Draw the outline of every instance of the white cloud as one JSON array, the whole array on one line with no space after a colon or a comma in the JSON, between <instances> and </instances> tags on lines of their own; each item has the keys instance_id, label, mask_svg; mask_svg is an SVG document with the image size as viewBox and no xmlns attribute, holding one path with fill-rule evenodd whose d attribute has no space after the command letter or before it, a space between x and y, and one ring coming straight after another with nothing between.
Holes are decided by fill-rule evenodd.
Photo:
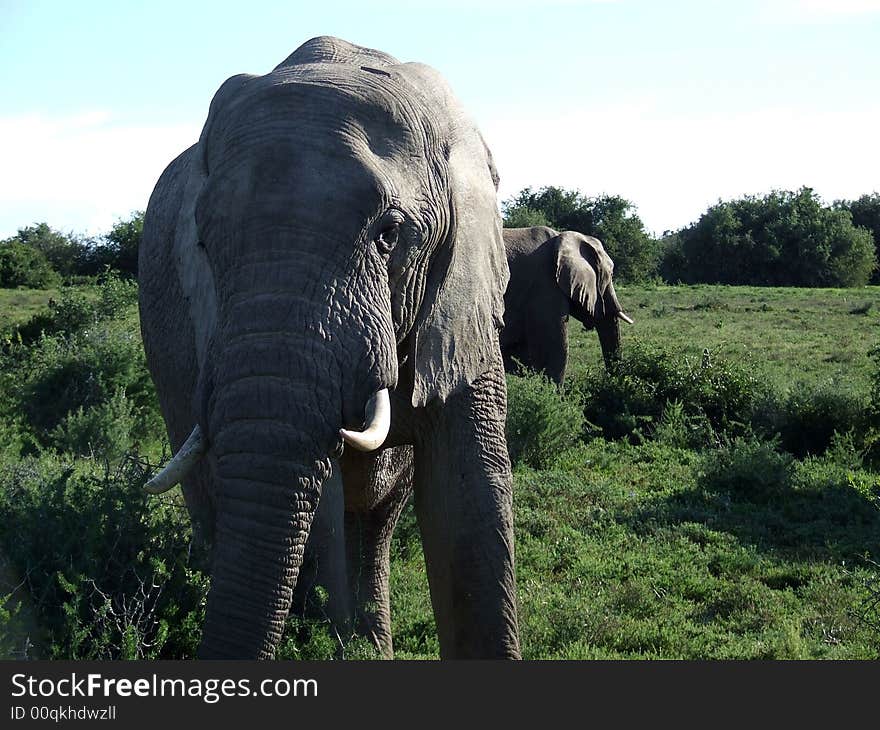
<instances>
[{"instance_id":1,"label":"white cloud","mask_svg":"<svg viewBox=\"0 0 880 730\"><path fill-rule=\"evenodd\" d=\"M0 238L14 234L17 228L44 220L55 228L87 233L106 232L117 218L126 217L132 210L144 208L154 185L165 166L178 154L197 139L199 126L191 124L141 126L119 123L108 112L96 110L56 118L35 114L0 118L0 157L3 161L3 173L0 177Z\"/></svg>"},{"instance_id":2,"label":"white cloud","mask_svg":"<svg viewBox=\"0 0 880 730\"><path fill-rule=\"evenodd\" d=\"M880 124L880 102L857 112L802 113L789 107L725 115L674 115L661 112L649 102L603 108L600 112L586 107L545 118L494 117L484 119L481 124L501 175L500 199L508 198L527 186L558 185L592 195L603 193L618 194L636 203L645 226L657 233L687 225L718 200L808 185L827 201L858 196L878 188L876 172L880 167L880 149L873 142Z\"/></svg>"}]
</instances>

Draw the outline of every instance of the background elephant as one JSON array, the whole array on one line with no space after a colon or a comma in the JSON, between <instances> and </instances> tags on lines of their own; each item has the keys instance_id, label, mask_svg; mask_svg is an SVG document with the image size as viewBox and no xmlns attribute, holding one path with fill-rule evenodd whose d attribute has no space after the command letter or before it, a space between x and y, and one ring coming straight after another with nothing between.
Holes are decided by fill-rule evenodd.
<instances>
[{"instance_id":1,"label":"background elephant","mask_svg":"<svg viewBox=\"0 0 880 730\"><path fill-rule=\"evenodd\" d=\"M559 385L564 380L568 357L567 322L569 315L582 322L586 328L596 330L607 367L619 356L620 341L619 320L633 323L619 304L612 281L613 263L598 239L572 231L559 232L547 227L503 229L503 237L511 276L505 294L504 329L500 337L506 371L518 372L517 361L527 368L541 372Z\"/></svg>"},{"instance_id":2,"label":"background elephant","mask_svg":"<svg viewBox=\"0 0 880 730\"><path fill-rule=\"evenodd\" d=\"M314 514L335 457L342 477L346 511L363 522L367 556L381 552L381 522L391 519L383 461L392 447L412 448L415 501L442 657L518 657L510 472L504 433L506 390L498 336L508 273L496 200L497 176L484 141L437 71L333 38L310 39L269 74L232 76L216 93L199 141L171 163L157 183L146 212L139 261L141 327L148 360L175 457L146 487L160 493L181 479L187 505L200 530L212 541L212 578L199 656L271 658L281 636ZM381 559L364 570L381 571Z\"/></svg>"}]
</instances>

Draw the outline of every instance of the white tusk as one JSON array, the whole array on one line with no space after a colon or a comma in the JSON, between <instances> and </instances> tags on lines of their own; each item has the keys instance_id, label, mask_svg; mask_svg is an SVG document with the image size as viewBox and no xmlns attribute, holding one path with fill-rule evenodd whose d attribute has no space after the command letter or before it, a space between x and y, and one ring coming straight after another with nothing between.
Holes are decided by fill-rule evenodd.
<instances>
[{"instance_id":1,"label":"white tusk","mask_svg":"<svg viewBox=\"0 0 880 730\"><path fill-rule=\"evenodd\" d=\"M150 494L160 494L169 490L184 479L188 473L204 453L206 444L199 425L196 425L190 435L178 451L164 468L144 485L144 489Z\"/></svg>"},{"instance_id":2,"label":"white tusk","mask_svg":"<svg viewBox=\"0 0 880 730\"><path fill-rule=\"evenodd\" d=\"M622 311L617 311L617 317L630 325L634 324L633 319L627 315Z\"/></svg>"},{"instance_id":3,"label":"white tusk","mask_svg":"<svg viewBox=\"0 0 880 730\"><path fill-rule=\"evenodd\" d=\"M340 429L340 435L347 444L360 451L368 452L376 450L383 444L389 433L391 422L391 410L389 393L387 388L383 388L375 393L368 402L366 406L366 423L363 431Z\"/></svg>"}]
</instances>

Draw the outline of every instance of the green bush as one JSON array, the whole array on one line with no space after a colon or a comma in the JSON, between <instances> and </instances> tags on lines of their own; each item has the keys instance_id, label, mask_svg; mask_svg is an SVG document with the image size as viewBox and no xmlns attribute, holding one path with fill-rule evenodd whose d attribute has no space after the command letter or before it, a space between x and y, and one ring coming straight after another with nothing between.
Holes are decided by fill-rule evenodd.
<instances>
[{"instance_id":1,"label":"green bush","mask_svg":"<svg viewBox=\"0 0 880 730\"><path fill-rule=\"evenodd\" d=\"M524 228L546 226L551 226L545 214L541 211L533 209L523 205L512 205L505 210L504 225L505 228Z\"/></svg>"},{"instance_id":2,"label":"green bush","mask_svg":"<svg viewBox=\"0 0 880 730\"><path fill-rule=\"evenodd\" d=\"M106 265L126 276L137 277L138 251L142 236L144 215L144 211L134 211L128 220L118 220L107 235L104 250L106 258Z\"/></svg>"},{"instance_id":3,"label":"green bush","mask_svg":"<svg viewBox=\"0 0 880 730\"><path fill-rule=\"evenodd\" d=\"M99 276L108 269L127 277L136 277L138 249L142 235L144 212L135 210L127 220L118 220L106 235L92 238L62 233L51 228L45 223L39 223L18 230L17 234L0 245L13 244L36 252L46 259L50 268L68 282L87 277ZM21 284L27 286L39 286L34 284Z\"/></svg>"},{"instance_id":4,"label":"green bush","mask_svg":"<svg viewBox=\"0 0 880 730\"><path fill-rule=\"evenodd\" d=\"M152 382L147 370L136 318L136 284L108 275L99 286L92 288L66 287L48 313L37 316L19 330L18 343L1 354L0 409L8 429L14 426L19 440L32 445L32 451L45 447L72 449L73 453L88 454L87 441L91 438L96 454L118 454L138 444L146 446L164 442L164 431ZM13 444L15 433L5 433L0 428L0 439ZM123 433L130 428L127 443L123 443Z\"/></svg>"},{"instance_id":5,"label":"green bush","mask_svg":"<svg viewBox=\"0 0 880 730\"><path fill-rule=\"evenodd\" d=\"M851 431L861 434L864 430L867 404L863 395L852 390L839 382L827 382L814 387L801 383L796 384L784 400L782 407L782 419L777 428L783 449L799 457L823 453L831 445L834 434L844 434Z\"/></svg>"},{"instance_id":6,"label":"green bush","mask_svg":"<svg viewBox=\"0 0 880 730\"><path fill-rule=\"evenodd\" d=\"M863 441L869 425L869 403L863 395L835 381L816 386L796 383L788 394L775 392L748 369L707 351L701 360L694 361L665 349L635 343L624 349L620 361L611 372L595 370L572 381L572 387L580 392L584 403L586 420L600 428L606 438L638 440L649 437L678 448L697 448L716 445L719 439L740 436L755 432L765 439L779 438L779 447L798 457L823 453L831 443L835 433L844 434L852 430Z\"/></svg>"},{"instance_id":7,"label":"green bush","mask_svg":"<svg viewBox=\"0 0 880 730\"><path fill-rule=\"evenodd\" d=\"M70 413L107 403L120 390L127 393L136 406L145 409L140 421L147 430L153 390L145 366L140 340L126 328L108 322L94 328L66 337L58 336L44 337L33 348L28 358L25 378L18 392L20 408L38 442L46 445L52 440L50 434ZM147 433L142 430L138 435L146 437Z\"/></svg>"},{"instance_id":8,"label":"green bush","mask_svg":"<svg viewBox=\"0 0 880 730\"><path fill-rule=\"evenodd\" d=\"M656 347L635 343L624 349L620 360L611 372L598 369L572 381L572 387L581 393L587 421L601 428L606 438L639 438L647 436L660 423L669 404L677 402L681 418L687 420L689 433L686 440L694 446L696 439L714 442L714 433L741 434L747 430L754 411L765 395L766 388L750 371L719 356L706 353L700 361L692 362L682 355ZM668 422L663 428L668 431Z\"/></svg>"},{"instance_id":9,"label":"green bush","mask_svg":"<svg viewBox=\"0 0 880 730\"><path fill-rule=\"evenodd\" d=\"M114 470L85 459L73 463L47 455L0 465L0 522L6 527L0 534L0 547L22 577L48 641L41 654L53 659L185 658L195 656L208 582L190 550L190 524L185 508L173 497L158 499L144 493L142 485L149 473L137 461L123 460Z\"/></svg>"},{"instance_id":10,"label":"green bush","mask_svg":"<svg viewBox=\"0 0 880 730\"><path fill-rule=\"evenodd\" d=\"M868 355L873 364L873 370L871 376L871 384L865 416L865 431L863 441L867 461L875 466L880 465L880 346L875 346L869 350Z\"/></svg>"},{"instance_id":11,"label":"green bush","mask_svg":"<svg viewBox=\"0 0 880 730\"><path fill-rule=\"evenodd\" d=\"M838 207L825 206L811 188L804 187L796 192L776 191L764 196L747 196L738 200L721 202L711 207L698 221L668 238L664 253L664 275L671 281L681 280L690 283L710 283L788 286L824 286L847 287L863 286L867 283L876 265L873 238L868 230L854 226L849 212ZM683 268L679 271L671 271L674 261Z\"/></svg>"},{"instance_id":12,"label":"green bush","mask_svg":"<svg viewBox=\"0 0 880 730\"><path fill-rule=\"evenodd\" d=\"M66 234L50 228L48 224L42 222L19 229L14 237L7 239L7 242L15 242L38 252L47 259L49 264L53 270L66 279L81 272L84 260L87 256L88 243L70 233Z\"/></svg>"},{"instance_id":13,"label":"green bush","mask_svg":"<svg viewBox=\"0 0 880 730\"><path fill-rule=\"evenodd\" d=\"M45 255L33 248L14 241L0 243L0 286L5 288L24 287L41 289L56 286L60 283L60 277L51 267Z\"/></svg>"},{"instance_id":14,"label":"green bush","mask_svg":"<svg viewBox=\"0 0 880 730\"><path fill-rule=\"evenodd\" d=\"M136 429L136 421L134 404L126 398L124 390L120 388L109 400L86 409L82 406L68 413L63 419L49 434L50 446L60 453L68 453L78 456L89 456L104 460L115 460L121 458L133 445L133 433Z\"/></svg>"},{"instance_id":15,"label":"green bush","mask_svg":"<svg viewBox=\"0 0 880 730\"><path fill-rule=\"evenodd\" d=\"M703 413L689 414L685 411L684 404L679 400L667 401L658 422L653 429L652 439L661 444L681 449L701 448L714 441L715 433L708 418Z\"/></svg>"},{"instance_id":16,"label":"green bush","mask_svg":"<svg viewBox=\"0 0 880 730\"><path fill-rule=\"evenodd\" d=\"M778 496L790 488L794 460L790 455L781 453L777 450L775 442L762 440L755 435L731 438L716 449L705 452L699 480L700 486L707 491L726 493L758 501Z\"/></svg>"},{"instance_id":17,"label":"green bush","mask_svg":"<svg viewBox=\"0 0 880 730\"><path fill-rule=\"evenodd\" d=\"M61 289L58 301L52 299L49 304L49 311L38 313L29 320L16 328L18 338L22 344L29 345L35 342L44 334L71 333L78 331L88 324L95 323L96 315L93 298L86 294L83 289L68 286Z\"/></svg>"},{"instance_id":18,"label":"green bush","mask_svg":"<svg viewBox=\"0 0 880 730\"><path fill-rule=\"evenodd\" d=\"M540 374L528 374L523 376L507 375L508 411L506 428L508 449L513 464L523 463L535 468L546 468L551 465L558 455L576 443L581 436L584 425L583 406L577 393L561 393L556 385Z\"/></svg>"},{"instance_id":19,"label":"green bush","mask_svg":"<svg viewBox=\"0 0 880 730\"><path fill-rule=\"evenodd\" d=\"M58 301L50 300L49 311L35 315L27 322L17 328L17 335L23 344L31 344L43 335L60 334L72 334L80 331L88 325L93 325L105 320L123 319L133 309L137 302L138 292L136 282L119 278L116 274L108 270L103 275L95 287L66 286L61 289Z\"/></svg>"}]
</instances>

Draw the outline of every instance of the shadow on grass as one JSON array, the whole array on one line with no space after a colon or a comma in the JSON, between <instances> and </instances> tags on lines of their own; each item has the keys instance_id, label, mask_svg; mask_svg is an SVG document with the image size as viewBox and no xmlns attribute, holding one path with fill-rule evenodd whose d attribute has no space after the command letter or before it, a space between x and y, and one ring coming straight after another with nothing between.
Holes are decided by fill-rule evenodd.
<instances>
[{"instance_id":1,"label":"shadow on grass","mask_svg":"<svg viewBox=\"0 0 880 730\"><path fill-rule=\"evenodd\" d=\"M655 500L634 512L619 516L618 520L637 534L647 535L658 530L700 522L709 530L731 534L740 544L789 560L839 562L861 562L865 559L877 560L880 555L880 512L876 500L863 495L849 484L815 478L802 480L760 493L715 488L702 482L694 488Z\"/></svg>"}]
</instances>

